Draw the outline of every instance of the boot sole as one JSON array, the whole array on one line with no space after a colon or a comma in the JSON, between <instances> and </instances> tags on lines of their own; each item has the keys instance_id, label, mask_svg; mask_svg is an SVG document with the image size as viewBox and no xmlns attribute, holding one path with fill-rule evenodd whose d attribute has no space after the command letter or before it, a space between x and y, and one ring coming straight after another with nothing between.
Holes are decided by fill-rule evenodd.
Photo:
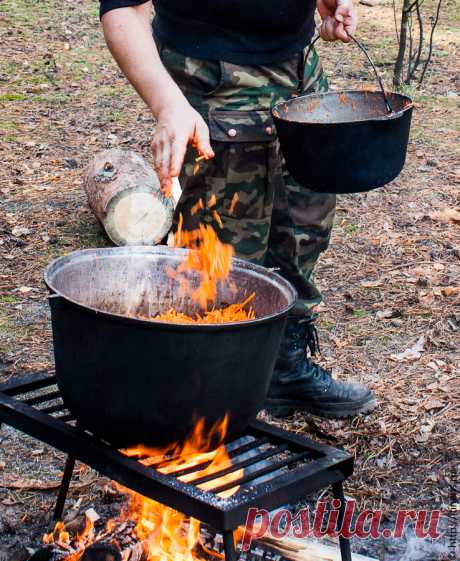
<instances>
[{"instance_id":1,"label":"boot sole","mask_svg":"<svg viewBox=\"0 0 460 561\"><path fill-rule=\"evenodd\" d=\"M317 408L311 405L307 405L304 403L286 399L273 399L269 398L265 400L264 408L270 413L278 417L285 417L289 416L296 410L300 410L322 418L335 419L354 417L360 414L366 414L372 411L377 407L378 403L374 397L360 403L346 404L332 404L326 405L327 411L321 408Z\"/></svg>"}]
</instances>

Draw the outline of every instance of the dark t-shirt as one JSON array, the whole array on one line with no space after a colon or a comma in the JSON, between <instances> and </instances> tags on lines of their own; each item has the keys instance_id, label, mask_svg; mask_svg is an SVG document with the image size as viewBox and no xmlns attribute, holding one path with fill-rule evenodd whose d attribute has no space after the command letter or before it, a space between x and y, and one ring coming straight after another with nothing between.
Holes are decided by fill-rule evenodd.
<instances>
[{"instance_id":1,"label":"dark t-shirt","mask_svg":"<svg viewBox=\"0 0 460 561\"><path fill-rule=\"evenodd\" d=\"M153 26L155 35L161 42L185 55L203 59L223 60L237 64L265 64L286 60L306 46L312 38L314 29L315 0L153 0L155 11ZM101 0L101 16L112 9L143 4L147 0Z\"/></svg>"}]
</instances>

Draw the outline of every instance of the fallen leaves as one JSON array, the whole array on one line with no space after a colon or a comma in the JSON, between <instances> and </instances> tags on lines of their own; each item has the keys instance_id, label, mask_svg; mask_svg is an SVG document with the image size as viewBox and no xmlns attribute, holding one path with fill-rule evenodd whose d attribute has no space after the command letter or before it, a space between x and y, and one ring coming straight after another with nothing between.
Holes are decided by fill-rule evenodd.
<instances>
[{"instance_id":1,"label":"fallen leaves","mask_svg":"<svg viewBox=\"0 0 460 561\"><path fill-rule=\"evenodd\" d=\"M447 286L449 287L445 287L441 288L441 292L443 296L448 297L456 296L460 294L460 287L459 287Z\"/></svg>"},{"instance_id":2,"label":"fallen leaves","mask_svg":"<svg viewBox=\"0 0 460 561\"><path fill-rule=\"evenodd\" d=\"M22 286L18 288L17 291L18 292L22 294L27 294L33 291L34 290L32 287L26 286Z\"/></svg>"},{"instance_id":3,"label":"fallen leaves","mask_svg":"<svg viewBox=\"0 0 460 561\"><path fill-rule=\"evenodd\" d=\"M12 489L20 491L41 490L50 490L59 488L61 485L61 480L49 480L49 481L32 478L26 478L14 476L10 474L4 474L0 479L0 488ZM98 478L94 477L84 481L73 483L71 484L71 488L77 489L85 487L95 482Z\"/></svg>"},{"instance_id":4,"label":"fallen leaves","mask_svg":"<svg viewBox=\"0 0 460 561\"><path fill-rule=\"evenodd\" d=\"M425 335L422 335L413 346L407 349L400 353L390 355L390 359L397 362L411 362L419 359L422 353L425 349L426 340L427 340Z\"/></svg>"},{"instance_id":5,"label":"fallen leaves","mask_svg":"<svg viewBox=\"0 0 460 561\"><path fill-rule=\"evenodd\" d=\"M61 480L53 481L44 481L36 479L30 479L11 476L7 474L0 478L0 488L14 489L23 491L28 490L43 490L54 489L59 488L61 484Z\"/></svg>"},{"instance_id":6,"label":"fallen leaves","mask_svg":"<svg viewBox=\"0 0 460 561\"><path fill-rule=\"evenodd\" d=\"M445 403L437 399L429 399L428 401L423 404L423 408L428 411L435 409L439 409L443 407L444 407Z\"/></svg>"},{"instance_id":7,"label":"fallen leaves","mask_svg":"<svg viewBox=\"0 0 460 561\"><path fill-rule=\"evenodd\" d=\"M401 312L397 310L391 309L383 309L385 310L378 311L376 314L376 319L379 320L390 319L395 318L401 316Z\"/></svg>"},{"instance_id":8,"label":"fallen leaves","mask_svg":"<svg viewBox=\"0 0 460 561\"><path fill-rule=\"evenodd\" d=\"M433 213L429 214L429 216L432 220L444 223L448 223L452 222L456 223L460 223L460 209L446 207L442 209Z\"/></svg>"},{"instance_id":9,"label":"fallen leaves","mask_svg":"<svg viewBox=\"0 0 460 561\"><path fill-rule=\"evenodd\" d=\"M427 442L432 432L435 425L435 421L431 419L426 419L421 425L418 433L415 437L415 441L420 444L423 444Z\"/></svg>"},{"instance_id":10,"label":"fallen leaves","mask_svg":"<svg viewBox=\"0 0 460 561\"><path fill-rule=\"evenodd\" d=\"M369 281L365 280L360 283L363 288L376 288L382 286L382 284L383 284L381 280Z\"/></svg>"},{"instance_id":11,"label":"fallen leaves","mask_svg":"<svg viewBox=\"0 0 460 561\"><path fill-rule=\"evenodd\" d=\"M11 231L12 235L16 237L19 237L29 235L31 232L32 231L28 228L20 226L15 226Z\"/></svg>"}]
</instances>

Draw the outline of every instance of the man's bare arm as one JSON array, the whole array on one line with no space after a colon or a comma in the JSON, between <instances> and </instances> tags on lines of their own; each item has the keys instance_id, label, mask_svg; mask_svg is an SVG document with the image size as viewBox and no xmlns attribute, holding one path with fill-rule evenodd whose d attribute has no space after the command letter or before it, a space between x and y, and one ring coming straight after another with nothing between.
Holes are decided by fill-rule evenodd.
<instances>
[{"instance_id":1,"label":"man's bare arm","mask_svg":"<svg viewBox=\"0 0 460 561\"><path fill-rule=\"evenodd\" d=\"M164 191L170 191L172 177L179 176L188 142L192 142L200 154L210 158L214 155L210 145L208 128L203 119L190 105L163 65L152 36L150 20L152 7L150 1L138 6L115 9L104 14L102 21L105 39L112 54L123 72L150 109L157 120L157 124L152 141L152 150L154 166L159 175Z\"/></svg>"}]
</instances>

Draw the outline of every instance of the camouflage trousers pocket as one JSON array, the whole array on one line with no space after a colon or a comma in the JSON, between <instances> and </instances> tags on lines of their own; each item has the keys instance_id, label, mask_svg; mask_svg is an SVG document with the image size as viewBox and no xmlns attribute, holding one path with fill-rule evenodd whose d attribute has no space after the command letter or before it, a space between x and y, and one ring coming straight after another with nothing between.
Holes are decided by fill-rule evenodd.
<instances>
[{"instance_id":1,"label":"camouflage trousers pocket","mask_svg":"<svg viewBox=\"0 0 460 561\"><path fill-rule=\"evenodd\" d=\"M271 216L275 189L275 176L281 173L278 159L276 155L276 142L273 136L273 123L269 111L264 110L244 111L231 111L219 110L209 112L208 118L211 140L215 155L214 160L206 162L203 168L207 190L216 196L218 203L218 211L222 217L241 220L269 220Z\"/></svg>"},{"instance_id":2,"label":"camouflage trousers pocket","mask_svg":"<svg viewBox=\"0 0 460 561\"><path fill-rule=\"evenodd\" d=\"M219 231L219 237L225 243L229 243L234 247L236 257L248 260L254 263L263 264L266 254L271 222L270 217L262 219L237 219L222 215L222 227Z\"/></svg>"}]
</instances>

